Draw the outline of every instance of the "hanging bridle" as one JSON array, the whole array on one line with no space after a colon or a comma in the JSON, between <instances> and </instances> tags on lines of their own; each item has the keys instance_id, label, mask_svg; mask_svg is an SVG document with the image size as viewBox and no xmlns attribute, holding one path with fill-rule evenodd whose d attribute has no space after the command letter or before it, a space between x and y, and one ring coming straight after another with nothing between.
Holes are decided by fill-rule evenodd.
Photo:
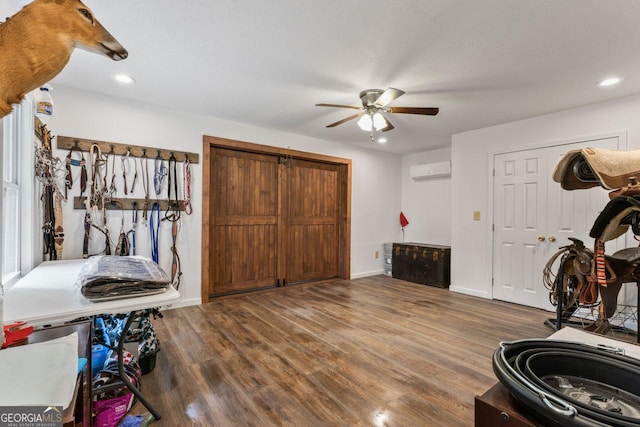
<instances>
[{"instance_id":1,"label":"hanging bridle","mask_svg":"<svg viewBox=\"0 0 640 427\"><path fill-rule=\"evenodd\" d=\"M106 223L106 207L108 190L107 187L106 175L108 168L108 155L103 154L98 144L93 144L90 149L89 153L89 157L91 165L91 180L90 193L85 202L86 212L85 211L84 226L83 258L103 253L107 255L111 255L111 242L110 233ZM89 254L89 248L90 232L93 227L105 236L105 249L97 254ZM92 216L96 217L100 205L102 208L102 215L103 223L102 227L96 224ZM112 191L115 189L112 175ZM103 166L104 167L104 175L102 171Z\"/></svg>"},{"instance_id":2,"label":"hanging bridle","mask_svg":"<svg viewBox=\"0 0 640 427\"><path fill-rule=\"evenodd\" d=\"M45 125L42 125L40 129L42 136L42 148L36 146L35 161L35 177L40 181L43 186L43 192L41 198L43 205L43 254L49 256L49 260L55 260L62 255L62 245L64 238L64 233L62 225L62 215L59 214L56 219L56 206L59 206L59 211L61 211L61 201L66 199L57 184L57 178L66 176L65 168L59 158L53 157L51 149L51 143L52 137L50 131L47 130Z\"/></svg>"},{"instance_id":3,"label":"hanging bridle","mask_svg":"<svg viewBox=\"0 0 640 427\"><path fill-rule=\"evenodd\" d=\"M81 168L80 181L80 195L84 194L85 190L86 190L87 178L86 161L83 153L80 151L76 142L70 149L69 153L66 157L66 165L65 188L65 198L67 195L67 191L72 189L73 183L73 177L71 167L72 166ZM78 151L82 159L73 159L72 155L74 151Z\"/></svg>"}]
</instances>

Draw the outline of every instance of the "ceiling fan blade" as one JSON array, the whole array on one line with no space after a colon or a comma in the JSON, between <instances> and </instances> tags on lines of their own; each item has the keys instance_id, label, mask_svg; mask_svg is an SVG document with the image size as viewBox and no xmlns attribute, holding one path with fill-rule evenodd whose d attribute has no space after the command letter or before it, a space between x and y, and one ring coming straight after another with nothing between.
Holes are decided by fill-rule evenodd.
<instances>
[{"instance_id":1,"label":"ceiling fan blade","mask_svg":"<svg viewBox=\"0 0 640 427\"><path fill-rule=\"evenodd\" d=\"M328 107L347 108L362 110L362 107L356 106L342 105L336 104L318 103L320 104L315 104L315 106Z\"/></svg>"},{"instance_id":2,"label":"ceiling fan blade","mask_svg":"<svg viewBox=\"0 0 640 427\"><path fill-rule=\"evenodd\" d=\"M325 127L329 128L334 127L346 122L354 119L361 116L361 115L365 113L360 113L353 115L334 123L330 124Z\"/></svg>"},{"instance_id":3,"label":"ceiling fan blade","mask_svg":"<svg viewBox=\"0 0 640 427\"><path fill-rule=\"evenodd\" d=\"M394 129L394 127L387 118L383 115L385 122L386 125L379 131L383 132L386 132Z\"/></svg>"},{"instance_id":4,"label":"ceiling fan blade","mask_svg":"<svg viewBox=\"0 0 640 427\"><path fill-rule=\"evenodd\" d=\"M385 106L405 93L404 91L397 89L393 88L389 88L383 92L376 100L374 104L375 106L380 108Z\"/></svg>"},{"instance_id":5,"label":"ceiling fan blade","mask_svg":"<svg viewBox=\"0 0 640 427\"><path fill-rule=\"evenodd\" d=\"M424 115L437 115L440 109L436 107L389 107L387 110L391 113L415 114Z\"/></svg>"}]
</instances>

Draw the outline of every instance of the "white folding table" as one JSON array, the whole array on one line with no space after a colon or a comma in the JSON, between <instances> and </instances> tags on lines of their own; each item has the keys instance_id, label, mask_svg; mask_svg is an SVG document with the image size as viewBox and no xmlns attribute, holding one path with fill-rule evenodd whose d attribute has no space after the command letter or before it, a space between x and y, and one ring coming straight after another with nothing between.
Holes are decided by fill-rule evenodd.
<instances>
[{"instance_id":1,"label":"white folding table","mask_svg":"<svg viewBox=\"0 0 640 427\"><path fill-rule=\"evenodd\" d=\"M132 384L124 373L122 352L126 333L130 326L137 311L174 304L180 300L180 293L172 286L165 292L159 294L96 302L89 301L82 295L76 281L81 268L87 260L66 260L45 262L36 267L10 289L4 297L4 308L3 323L8 324L18 321L27 321L29 325L36 327L59 325L83 317L90 317L101 314L129 313L118 347L118 366L121 379L157 420L161 416L149 403L137 388Z\"/></svg>"}]
</instances>

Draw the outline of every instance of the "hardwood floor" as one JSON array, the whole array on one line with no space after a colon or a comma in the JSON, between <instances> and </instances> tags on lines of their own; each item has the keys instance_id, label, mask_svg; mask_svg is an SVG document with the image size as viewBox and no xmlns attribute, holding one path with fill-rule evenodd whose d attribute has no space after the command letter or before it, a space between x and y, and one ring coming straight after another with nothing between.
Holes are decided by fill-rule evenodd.
<instances>
[{"instance_id":1,"label":"hardwood floor","mask_svg":"<svg viewBox=\"0 0 640 427\"><path fill-rule=\"evenodd\" d=\"M517 305L477 298L381 276L353 280L297 286L214 301L208 304L164 311L164 319L153 320L161 344L155 370L142 378L143 391L164 417L152 425L163 426L473 426L475 395L481 394L497 382L492 370L491 357L500 340L546 337L554 331L542 324L550 313ZM146 410L139 402L133 413L142 413Z\"/></svg>"}]
</instances>

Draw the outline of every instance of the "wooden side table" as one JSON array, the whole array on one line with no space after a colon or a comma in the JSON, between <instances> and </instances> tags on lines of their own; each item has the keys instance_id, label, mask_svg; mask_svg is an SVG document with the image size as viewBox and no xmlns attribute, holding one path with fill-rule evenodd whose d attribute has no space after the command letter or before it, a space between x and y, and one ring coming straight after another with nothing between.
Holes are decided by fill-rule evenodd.
<instances>
[{"instance_id":1,"label":"wooden side table","mask_svg":"<svg viewBox=\"0 0 640 427\"><path fill-rule=\"evenodd\" d=\"M528 414L525 411L513 398L505 387L501 383L497 383L482 395L475 397L475 427L497 427L501 426L516 427L542 427L544 425Z\"/></svg>"}]
</instances>

